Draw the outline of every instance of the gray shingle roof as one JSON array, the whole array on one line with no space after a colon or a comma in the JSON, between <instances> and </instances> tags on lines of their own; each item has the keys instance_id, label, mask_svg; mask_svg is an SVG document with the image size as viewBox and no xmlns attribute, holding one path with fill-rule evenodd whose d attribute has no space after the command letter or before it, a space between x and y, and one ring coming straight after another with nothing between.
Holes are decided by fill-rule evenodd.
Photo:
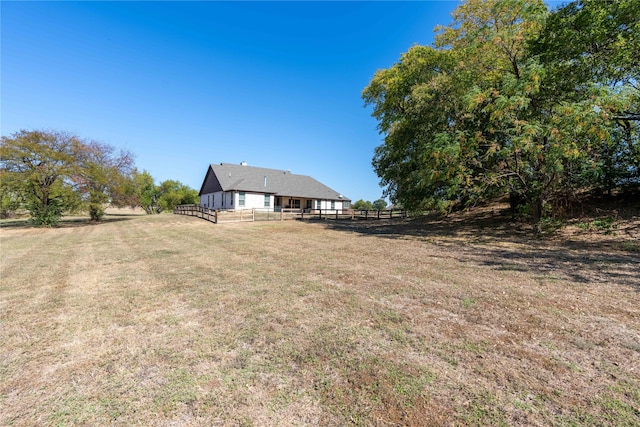
<instances>
[{"instance_id":1,"label":"gray shingle roof","mask_svg":"<svg viewBox=\"0 0 640 427\"><path fill-rule=\"evenodd\" d=\"M223 191L238 191L262 193L267 193L282 196L329 200L351 200L309 176L293 174L289 171L271 169L226 163L210 165Z\"/></svg>"}]
</instances>

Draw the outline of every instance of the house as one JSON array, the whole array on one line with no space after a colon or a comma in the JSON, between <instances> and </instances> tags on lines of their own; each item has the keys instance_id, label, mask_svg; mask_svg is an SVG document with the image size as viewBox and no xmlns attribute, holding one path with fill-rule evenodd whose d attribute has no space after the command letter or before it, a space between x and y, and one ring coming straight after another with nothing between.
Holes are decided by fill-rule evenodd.
<instances>
[{"instance_id":1,"label":"house","mask_svg":"<svg viewBox=\"0 0 640 427\"><path fill-rule=\"evenodd\" d=\"M199 193L200 205L208 208L224 210L259 209L274 211L280 211L284 209L299 209L309 212L320 210L327 213L336 213L350 208L351 200L309 176L293 174L289 171L252 167L243 162L238 165L228 163L210 164Z\"/></svg>"}]
</instances>

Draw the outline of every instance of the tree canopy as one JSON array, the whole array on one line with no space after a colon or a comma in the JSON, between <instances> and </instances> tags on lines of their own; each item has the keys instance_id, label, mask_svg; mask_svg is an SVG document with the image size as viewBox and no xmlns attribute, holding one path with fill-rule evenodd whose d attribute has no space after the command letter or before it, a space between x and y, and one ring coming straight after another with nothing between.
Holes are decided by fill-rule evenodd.
<instances>
[{"instance_id":1,"label":"tree canopy","mask_svg":"<svg viewBox=\"0 0 640 427\"><path fill-rule=\"evenodd\" d=\"M373 203L370 201L365 201L362 199L357 200L357 201L352 203L352 209L357 210L373 210Z\"/></svg>"},{"instance_id":2,"label":"tree canopy","mask_svg":"<svg viewBox=\"0 0 640 427\"><path fill-rule=\"evenodd\" d=\"M102 219L107 205L141 207L148 213L171 211L176 204L198 203L197 191L177 181L167 180L157 186L148 171L138 172L134 167L133 155L127 151L117 151L111 145L81 138L68 132L38 130L30 131L22 130L2 139L0 147L0 198L2 214L22 208L30 213L32 222L37 225L49 226L57 224L63 213L81 210L88 211L93 222Z\"/></svg>"},{"instance_id":3,"label":"tree canopy","mask_svg":"<svg viewBox=\"0 0 640 427\"><path fill-rule=\"evenodd\" d=\"M64 132L20 131L10 137L2 137L0 148L0 177L2 182L3 198L10 197L17 201L21 201L30 213L34 222L39 225L54 225L65 210L70 210L79 204L79 196L74 192L70 178L76 174L76 159L82 148L82 141L75 136Z\"/></svg>"},{"instance_id":4,"label":"tree canopy","mask_svg":"<svg viewBox=\"0 0 640 427\"><path fill-rule=\"evenodd\" d=\"M121 184L131 174L133 166L133 157L131 153L125 151L115 154L115 149L110 145L92 141L82 144L76 160L77 172L73 174L72 179L87 205L91 219L98 222L105 214L104 208L107 203L117 198L117 194L121 191Z\"/></svg>"},{"instance_id":5,"label":"tree canopy","mask_svg":"<svg viewBox=\"0 0 640 427\"><path fill-rule=\"evenodd\" d=\"M390 68L378 71L363 92L364 105L371 106L385 143L376 148L372 163L388 198L410 209L434 209L442 212L508 196L514 209L528 215L536 222L545 215L555 214L585 191L608 190L625 182L637 183L640 176L637 118L638 96L638 39L639 1L580 0L550 12L542 0L467 0L454 11L452 24L438 28L434 46L413 46Z\"/></svg>"},{"instance_id":6,"label":"tree canopy","mask_svg":"<svg viewBox=\"0 0 640 427\"><path fill-rule=\"evenodd\" d=\"M157 214L163 212L172 212L175 206L183 204L199 204L198 192L182 183L174 180L166 180L156 185L153 177L148 171L144 170L141 172L134 170L128 185L128 192L130 195L130 203L134 206L139 206L143 208L147 214Z\"/></svg>"}]
</instances>

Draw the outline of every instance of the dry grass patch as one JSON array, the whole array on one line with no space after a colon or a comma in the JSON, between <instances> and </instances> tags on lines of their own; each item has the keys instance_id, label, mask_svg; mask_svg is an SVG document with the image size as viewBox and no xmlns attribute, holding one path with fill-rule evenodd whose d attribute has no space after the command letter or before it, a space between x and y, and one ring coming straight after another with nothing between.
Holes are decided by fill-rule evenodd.
<instances>
[{"instance_id":1,"label":"dry grass patch","mask_svg":"<svg viewBox=\"0 0 640 427\"><path fill-rule=\"evenodd\" d=\"M404 222L287 222L214 225L196 218L168 215L148 216L110 214L105 224L91 225L79 220L55 229L32 229L13 222L1 229L0 338L2 342L0 376L0 425L416 425L637 425L640 421L640 277L638 254L621 247L638 236L600 243L593 240L535 240L514 232L508 224L467 226L438 220L416 220Z\"/></svg>"}]
</instances>

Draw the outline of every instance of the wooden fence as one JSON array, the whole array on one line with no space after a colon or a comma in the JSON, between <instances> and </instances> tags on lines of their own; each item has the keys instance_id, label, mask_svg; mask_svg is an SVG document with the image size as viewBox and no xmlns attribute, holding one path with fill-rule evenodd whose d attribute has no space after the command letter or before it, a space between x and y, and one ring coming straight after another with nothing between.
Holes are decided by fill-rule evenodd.
<instances>
[{"instance_id":1,"label":"wooden fence","mask_svg":"<svg viewBox=\"0 0 640 427\"><path fill-rule=\"evenodd\" d=\"M327 209L309 209L298 212L298 217L301 219L314 219L357 220L383 219L404 218L408 218L407 211L403 210L359 210L347 209L343 210Z\"/></svg>"},{"instance_id":2,"label":"wooden fence","mask_svg":"<svg viewBox=\"0 0 640 427\"><path fill-rule=\"evenodd\" d=\"M179 205L174 208L174 214L184 215L191 216L195 216L217 224L217 211L203 206L195 205L191 204L189 205Z\"/></svg>"},{"instance_id":3,"label":"wooden fence","mask_svg":"<svg viewBox=\"0 0 640 427\"><path fill-rule=\"evenodd\" d=\"M323 220L327 219L336 220L362 220L407 218L407 212L404 210L355 210L347 209L343 210L329 209L281 209L277 210L267 209L250 209L217 211L206 207L195 205L179 205L174 210L175 214L194 216L216 223L233 222L276 221L281 221L294 219L305 220Z\"/></svg>"}]
</instances>

